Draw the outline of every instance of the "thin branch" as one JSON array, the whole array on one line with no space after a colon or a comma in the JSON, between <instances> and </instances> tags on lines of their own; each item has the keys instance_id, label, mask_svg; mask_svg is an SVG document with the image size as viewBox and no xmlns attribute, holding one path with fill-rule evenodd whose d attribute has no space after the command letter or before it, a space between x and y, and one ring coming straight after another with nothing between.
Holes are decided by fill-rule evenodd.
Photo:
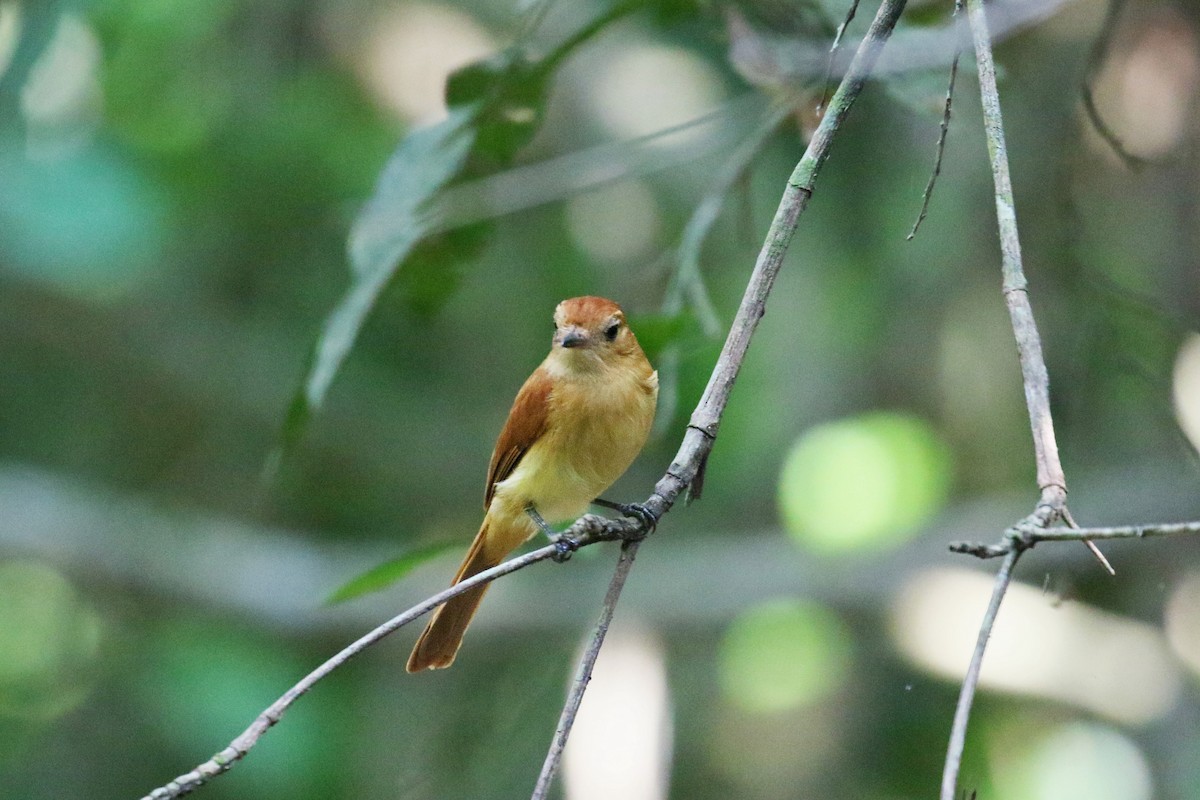
<instances>
[{"instance_id":1,"label":"thin branch","mask_svg":"<svg viewBox=\"0 0 1200 800\"><path fill-rule=\"evenodd\" d=\"M1002 261L1003 291L1015 336L1034 444L1040 500L1034 512L1020 524L1042 529L1060 520L1076 529L1066 504L1067 486L1056 443L1049 403L1049 379L1023 273L1016 216L994 65L983 0L966 0L978 71L985 130L993 176ZM1025 547L1021 538L1015 538L997 575L989 608L983 620L972 660L963 681L950 735L941 788L941 800L954 800L969 718L985 648L1015 565ZM1092 542L1084 540L1110 571L1111 567Z\"/></svg>"},{"instance_id":2,"label":"thin branch","mask_svg":"<svg viewBox=\"0 0 1200 800\"><path fill-rule=\"evenodd\" d=\"M940 174L944 151L951 119L952 101L961 54L961 46L956 46L951 66L942 119L940 127L933 170L922 196L922 204L919 215L906 239L910 241L914 238L921 224L926 217L933 190ZM963 0L956 0L953 11L953 20L957 27L961 25Z\"/></svg>"},{"instance_id":3,"label":"thin branch","mask_svg":"<svg viewBox=\"0 0 1200 800\"><path fill-rule=\"evenodd\" d=\"M644 505L657 520L669 511L681 492L702 478L703 469L718 432L720 422L753 334L765 311L765 304L801 216L812 195L817 175L829 155L834 136L844 122L905 6L907 0L883 0L881 5L816 131L789 179L755 265L737 313L710 380L690 420L676 457ZM533 797L545 797L587 683L595 655L590 647L566 704ZM632 566L632 553L619 562L593 642L597 654L611 612L626 577L619 574Z\"/></svg>"},{"instance_id":4,"label":"thin branch","mask_svg":"<svg viewBox=\"0 0 1200 800\"><path fill-rule=\"evenodd\" d=\"M801 215L807 206L820 169L828 157L833 139L862 88L905 5L905 0L884 0L806 149L788 181L720 356L704 392L692 416L674 460L645 504L658 518L670 508L683 490L694 480L716 437L722 415L752 336L765 310L765 304Z\"/></svg>"},{"instance_id":5,"label":"thin branch","mask_svg":"<svg viewBox=\"0 0 1200 800\"><path fill-rule=\"evenodd\" d=\"M1056 528L1046 529L1023 523L1011 528L1003 541L991 545L972 542L954 542L949 545L950 551L985 558L992 558L1006 555L1014 549L1028 549L1040 542L1055 541L1097 541L1200 534L1200 520L1191 522L1083 528Z\"/></svg>"},{"instance_id":6,"label":"thin branch","mask_svg":"<svg viewBox=\"0 0 1200 800\"><path fill-rule=\"evenodd\" d=\"M941 800L955 800L955 790L963 752L968 721L987 643L990 638L1001 603L1011 581L1012 572L1021 553L1022 549L1013 549L1007 555L996 577L991 598L980 629L976 644L958 699L944 769L940 796ZM972 3L982 0L967 0Z\"/></svg>"},{"instance_id":7,"label":"thin branch","mask_svg":"<svg viewBox=\"0 0 1200 800\"><path fill-rule=\"evenodd\" d=\"M567 741L609 627L626 580L631 569L640 543L636 541L630 541L622 546L620 556L604 599L600 617L594 629L590 642L581 659L570 691L532 796L530 800L544 800L555 776Z\"/></svg>"},{"instance_id":8,"label":"thin branch","mask_svg":"<svg viewBox=\"0 0 1200 800\"><path fill-rule=\"evenodd\" d=\"M150 792L141 800L167 800L188 794L212 778L230 769L255 746L264 733L278 722L291 705L322 679L367 648L441 604L477 585L482 584L547 559L561 558L563 550L559 544L551 544L512 559L460 582L414 606L377 627L340 651L306 676L260 714L249 727L227 747L193 770ZM641 524L628 520L615 520L587 514L560 535L570 540L570 551L600 542L640 536L643 532Z\"/></svg>"},{"instance_id":9,"label":"thin branch","mask_svg":"<svg viewBox=\"0 0 1200 800\"><path fill-rule=\"evenodd\" d=\"M682 491L696 479L714 443L721 418L757 324L765 312L765 304L800 217L812 195L816 177L828 157L834 136L847 116L905 6L905 0L884 0L812 139L787 184L717 364L687 428L675 459L644 504L656 520L669 511ZM562 553L559 545L548 545L463 581L425 601L368 633L314 670L267 709L231 745L197 768L148 794L143 800L165 800L185 795L239 761L296 700L326 675L375 642L467 589ZM578 547L598 541L635 538L649 532L645 524L628 520L611 520L588 515L577 521L564 533Z\"/></svg>"},{"instance_id":10,"label":"thin branch","mask_svg":"<svg viewBox=\"0 0 1200 800\"><path fill-rule=\"evenodd\" d=\"M1028 296L1027 283L1023 270L1016 216L994 65L982 0L968 0L967 5L975 47L983 109L985 131L991 158L1002 260L1003 290L1017 344L1027 406L1034 443L1038 485L1043 495L1043 505L1049 506L1050 516L1057 517L1066 497L1066 481L1059 458L1049 403L1049 382L1039 335Z\"/></svg>"},{"instance_id":11,"label":"thin branch","mask_svg":"<svg viewBox=\"0 0 1200 800\"><path fill-rule=\"evenodd\" d=\"M1120 139L1102 117L1095 102L1093 84L1101 66L1107 57L1120 13L1124 4L1124 0L1110 0L1105 19L1089 53L1080 89L1082 102L1086 115L1096 131L1128 168L1138 170L1147 165L1148 161L1129 152Z\"/></svg>"},{"instance_id":12,"label":"thin branch","mask_svg":"<svg viewBox=\"0 0 1200 800\"><path fill-rule=\"evenodd\" d=\"M818 115L823 113L828 95L828 86L833 73L835 60L847 29L856 16L859 0L852 0L844 19L838 26L832 43L830 47L827 68L822 84L822 96L816 110Z\"/></svg>"}]
</instances>

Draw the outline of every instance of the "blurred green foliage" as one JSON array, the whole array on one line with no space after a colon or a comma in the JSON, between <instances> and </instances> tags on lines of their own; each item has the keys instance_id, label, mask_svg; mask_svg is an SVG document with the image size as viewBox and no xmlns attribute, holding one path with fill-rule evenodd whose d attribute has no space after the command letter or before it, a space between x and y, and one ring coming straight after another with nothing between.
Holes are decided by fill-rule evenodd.
<instances>
[{"instance_id":1,"label":"blurred green foliage","mask_svg":"<svg viewBox=\"0 0 1200 800\"><path fill-rule=\"evenodd\" d=\"M454 564L429 543L467 542L478 526L488 454L514 393L545 352L555 303L585 292L617 298L678 400L613 498L641 499L667 464L721 346L698 295L670 298L680 256L698 266L716 321L730 321L819 90L839 4L661 2L631 5L160 0L0 4L0 146L0 797L137 797L221 749L282 691L367 627L444 585ZM887 620L900 582L927 566L969 566L944 552L948 538L993 538L1037 497L1019 374L1000 290L992 194L970 73L962 76L942 175L920 235L905 243L931 165L944 67L890 74L863 97L833 150L732 396L699 503L675 510L643 552L616 622L636 615L665 642L674 721L671 797L926 797L937 783L956 687L903 659ZM1080 1L998 47L1017 204L1034 307L1045 341L1059 441L1081 524L1200 516L1197 455L1172 416L1172 366L1182 339L1200 329L1195 105L1184 97L1174 155L1137 174L1124 171L1077 113L1077 81L1103 9ZM412 678L402 673L407 633L365 654L304 698L238 769L201 790L203 797L515 797L529 791L554 724L577 639L593 617L612 558L596 547L562 568L529 569L495 587L453 671ZM1194 671L1174 713L1141 726L1109 723L1073 706L984 693L968 745L963 784L1000 800L1030 800L1072 776L1054 769L1090 746L1124 766L1113 787L1146 764L1156 796L1200 795ZM1080 553L1041 546L1021 564L1025 581L1160 626L1167 595L1200 565L1194 542L1114 544L1119 580L1108 580ZM1190 10L1130 3L1098 99L1133 145L1163 113L1132 115L1129 59L1146 50L1186 60L1197 39ZM733 108L729 139L652 138L669 170L606 159L629 117L677 125L668 102L641 99L665 81L678 97L704 97L687 119ZM391 93L431 80L439 97L450 74L449 106L429 116L399 111ZM923 50L949 9L921 5L892 45ZM618 181L650 201L590 217L579 201ZM356 592L405 577L371 599L324 608L331 590L389 558ZM604 81L648 52L664 70L615 89ZM420 10L428 43L415 67L396 43ZM470 37L492 43L431 76L423 68ZM447 188L478 194L466 223L439 205ZM1012 743L1034 727L1058 748L1055 763ZM259 477L284 428L292 444L270 484ZM688 223L700 204L713 219L702 244ZM743 171L729 169L746 137L758 137ZM587 169L554 168L569 153L591 154ZM596 249L595 240L644 241L640 249ZM1169 61L1155 88L1195 65ZM769 104L786 94L802 109L784 116Z\"/></svg>"}]
</instances>

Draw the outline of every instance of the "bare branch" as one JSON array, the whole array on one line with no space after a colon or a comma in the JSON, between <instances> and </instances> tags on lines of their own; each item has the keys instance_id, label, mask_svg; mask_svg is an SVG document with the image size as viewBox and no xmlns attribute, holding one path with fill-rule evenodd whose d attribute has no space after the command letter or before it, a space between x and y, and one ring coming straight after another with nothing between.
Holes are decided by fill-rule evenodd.
<instances>
[{"instance_id":1,"label":"bare branch","mask_svg":"<svg viewBox=\"0 0 1200 800\"><path fill-rule=\"evenodd\" d=\"M1012 187L986 12L982 0L966 0L978 71L985 130L993 176L1002 261L1003 291L1015 336L1034 445L1040 499L1034 511L1022 524L1042 529L1062 519L1075 527L1066 506L1067 485L1059 457L1049 403L1049 380L1023 270ZM941 800L954 800L968 722L986 645L1017 560L1025 548L1023 540L1015 537L996 578L991 601L982 623L972 659L962 685L951 730L941 786ZM1101 553L1101 562L1112 571Z\"/></svg>"},{"instance_id":2,"label":"bare branch","mask_svg":"<svg viewBox=\"0 0 1200 800\"><path fill-rule=\"evenodd\" d=\"M1130 539L1179 535L1200 534L1200 521L1190 522L1083 528L1056 528L1046 529L1025 523L1021 523L1008 530L1004 540L992 545L969 542L954 542L949 547L950 551L977 556L981 558L992 558L1006 555L1014 549L1027 549L1040 542L1053 541L1092 541Z\"/></svg>"},{"instance_id":3,"label":"bare branch","mask_svg":"<svg viewBox=\"0 0 1200 800\"><path fill-rule=\"evenodd\" d=\"M804 154L788 181L723 349L704 392L691 418L682 443L673 462L645 504L658 518L672 506L684 488L694 480L716 437L721 417L752 336L765 310L765 302L780 268L798 221L812 195L817 174L828 157L833 139L862 88L905 5L904 0L884 0Z\"/></svg>"},{"instance_id":4,"label":"bare branch","mask_svg":"<svg viewBox=\"0 0 1200 800\"><path fill-rule=\"evenodd\" d=\"M578 669L533 793L530 800L544 800L555 776L567 741L609 627L627 577L632 567L640 542L631 541L622 546L619 559L603 602L600 618L595 627L590 642L581 659Z\"/></svg>"},{"instance_id":5,"label":"bare branch","mask_svg":"<svg viewBox=\"0 0 1200 800\"><path fill-rule=\"evenodd\" d=\"M828 158L834 136L844 122L905 6L906 0L883 0L879 9L832 101L788 182L756 262L737 313L710 380L685 431L684 439L666 475L656 484L653 495L643 504L657 519L670 510L681 491L702 479L703 467L717 435L720 421L754 332L765 311L765 304L801 216L811 196L819 170ZM567 702L532 798L543 798L551 781L600 646L619 593L633 559L627 549L628 560L619 561L592 644L580 667L579 675Z\"/></svg>"},{"instance_id":6,"label":"bare branch","mask_svg":"<svg viewBox=\"0 0 1200 800\"><path fill-rule=\"evenodd\" d=\"M940 173L951 117L952 101L961 54L961 47L956 45L951 67L943 113L937 143L935 160L932 173L922 196L922 204L919 215L906 239L910 241L914 238L921 224L926 217L932 193ZM956 25L961 25L963 0L955 0L953 18Z\"/></svg>"},{"instance_id":7,"label":"bare branch","mask_svg":"<svg viewBox=\"0 0 1200 800\"><path fill-rule=\"evenodd\" d=\"M1007 555L997 575L988 608L985 614L957 704L944 769L940 796L941 800L955 800L955 790L965 742L966 731L974 695L978 682L984 653L1004 596L1011 581L1012 571L1021 553L1022 549L1013 549ZM981 2L981 0L968 0L968 4Z\"/></svg>"},{"instance_id":8,"label":"bare branch","mask_svg":"<svg viewBox=\"0 0 1200 800\"><path fill-rule=\"evenodd\" d=\"M561 545L554 543L506 561L461 582L425 600L377 627L340 651L302 679L259 715L250 726L227 747L193 770L150 792L141 800L167 800L188 794L212 778L230 769L255 746L264 733L277 723L292 704L322 679L355 656L393 632L424 615L437 606L477 585L482 584L547 559L561 558L564 551ZM640 524L629 520L615 520L593 515L585 515L562 534L570 543L569 551L600 542L640 536L643 532Z\"/></svg>"}]
</instances>

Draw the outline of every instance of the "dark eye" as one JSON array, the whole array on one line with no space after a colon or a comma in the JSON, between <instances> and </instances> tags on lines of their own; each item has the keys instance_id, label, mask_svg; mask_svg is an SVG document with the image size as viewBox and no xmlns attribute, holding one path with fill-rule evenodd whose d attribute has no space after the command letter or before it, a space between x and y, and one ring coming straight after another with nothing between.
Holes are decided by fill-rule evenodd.
<instances>
[{"instance_id":1,"label":"dark eye","mask_svg":"<svg viewBox=\"0 0 1200 800\"><path fill-rule=\"evenodd\" d=\"M620 326L620 322L613 322L605 329L604 334L608 341L614 341L619 331Z\"/></svg>"}]
</instances>

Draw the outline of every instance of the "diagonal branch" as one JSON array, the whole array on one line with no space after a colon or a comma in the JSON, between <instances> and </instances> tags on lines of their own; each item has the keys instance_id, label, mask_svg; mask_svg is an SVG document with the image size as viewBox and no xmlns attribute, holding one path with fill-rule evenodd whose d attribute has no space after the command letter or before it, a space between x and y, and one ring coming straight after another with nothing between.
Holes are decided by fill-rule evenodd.
<instances>
[{"instance_id":1,"label":"diagonal branch","mask_svg":"<svg viewBox=\"0 0 1200 800\"><path fill-rule=\"evenodd\" d=\"M828 157L834 136L854 103L903 10L906 0L884 0L805 152L788 181L725 344L700 401L691 418L676 457L644 505L656 521L669 511L681 493L697 479L715 440L720 421L757 324L765 312L765 304L800 218L812 195L816 177ZM186 795L210 779L228 770L245 755L299 697L344 663L389 634L472 587L563 553L561 545L552 544L508 561L441 592L376 628L322 664L273 703L230 745L197 768L150 792L143 800L166 800ZM563 534L573 549L600 541L636 539L650 531L649 521L611 520L588 515L577 521ZM623 551L599 627L605 628L637 548L631 545ZM598 631L594 645L597 652L604 635ZM564 743L570 726L569 721L560 735ZM586 675L581 667L582 685L586 685Z\"/></svg>"},{"instance_id":2,"label":"diagonal branch","mask_svg":"<svg viewBox=\"0 0 1200 800\"><path fill-rule=\"evenodd\" d=\"M1049 380L1023 270L1014 201L988 25L982 0L966 0L977 63L985 131L992 169L1002 261L1003 291L1015 336L1034 445L1040 499L1034 513L1020 524L1041 529L1061 520L1076 528L1066 505L1067 485L1059 457L1049 402ZM1011 538L1012 544L996 577L991 602L983 620L967 674L961 688L950 735L941 786L941 800L954 800L969 717L986 647L1014 567L1025 547L1023 538ZM1093 543L1084 540L1111 573L1111 568Z\"/></svg>"},{"instance_id":3,"label":"diagonal branch","mask_svg":"<svg viewBox=\"0 0 1200 800\"><path fill-rule=\"evenodd\" d=\"M840 129L905 7L906 0L883 0L825 114L785 187L777 212L770 226L728 336L706 388L692 416L675 459L644 505L656 519L668 512L682 491L702 479L703 467L715 441L722 416L754 332L765 311L765 305L799 220L811 197L819 170L828 158L835 133ZM552 780L601 645L636 548L629 547L619 562L600 619L569 696L531 800L544 798Z\"/></svg>"},{"instance_id":4,"label":"diagonal branch","mask_svg":"<svg viewBox=\"0 0 1200 800\"><path fill-rule=\"evenodd\" d=\"M669 510L683 490L694 481L716 438L721 417L757 324L765 312L765 304L800 218L812 195L816 177L829 155L833 139L862 88L905 5L905 0L884 0L805 152L789 179L750 278L721 354L703 394L690 420L682 443L671 465L645 504L657 518Z\"/></svg>"},{"instance_id":5,"label":"diagonal branch","mask_svg":"<svg viewBox=\"0 0 1200 800\"><path fill-rule=\"evenodd\" d=\"M955 791L965 743L965 736L971 708L981 669L983 656L1004 596L1011 581L1012 571L1021 553L1022 549L1012 549L1007 555L997 575L989 605L985 614L957 703L943 775L940 799L945 800L955 800ZM976 3L980 0L969 0Z\"/></svg>"},{"instance_id":6,"label":"diagonal branch","mask_svg":"<svg viewBox=\"0 0 1200 800\"><path fill-rule=\"evenodd\" d=\"M360 653L392 633L447 601L471 588L548 559L561 559L565 550L559 543L552 543L488 569L430 597L377 627L340 651L307 675L256 717L253 723L228 746L199 766L147 794L142 800L170 800L190 793L212 778L229 770L255 746L264 733L277 723L296 700L306 693L319 681ZM641 536L641 525L627 520L614 520L592 515L586 515L559 536L569 539L569 552L599 542Z\"/></svg>"},{"instance_id":7,"label":"diagonal branch","mask_svg":"<svg viewBox=\"0 0 1200 800\"><path fill-rule=\"evenodd\" d=\"M594 666L604 641L627 577L632 567L640 541L630 541L622 546L619 559L602 605L600 618L596 625L590 642L582 657L539 777L530 800L542 800L546 797L556 773L585 691L590 682Z\"/></svg>"},{"instance_id":8,"label":"diagonal branch","mask_svg":"<svg viewBox=\"0 0 1200 800\"><path fill-rule=\"evenodd\" d=\"M912 241L927 215L932 193L939 177L951 119L953 95L961 56L961 46L956 46L951 66L940 126L933 169L925 189L922 194L922 205L918 216L906 240ZM963 0L955 0L952 16L955 26L961 25Z\"/></svg>"}]
</instances>

